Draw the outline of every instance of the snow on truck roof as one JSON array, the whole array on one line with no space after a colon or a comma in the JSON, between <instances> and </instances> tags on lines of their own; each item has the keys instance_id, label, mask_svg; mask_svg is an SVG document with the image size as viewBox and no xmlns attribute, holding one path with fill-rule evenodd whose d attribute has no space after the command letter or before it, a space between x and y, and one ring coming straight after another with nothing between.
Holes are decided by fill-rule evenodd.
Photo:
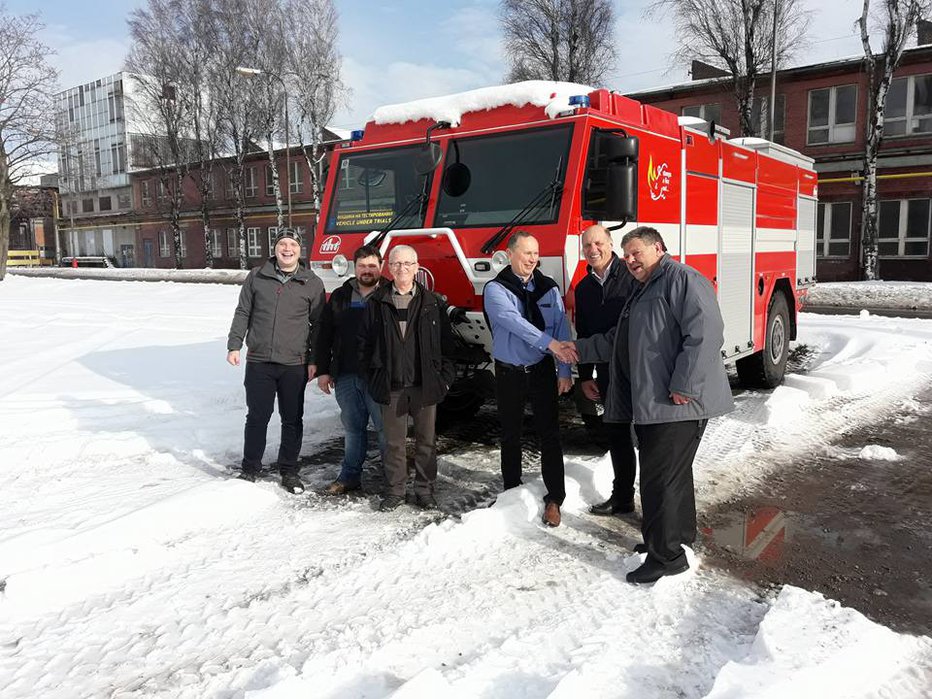
<instances>
[{"instance_id":1,"label":"snow on truck roof","mask_svg":"<svg viewBox=\"0 0 932 699\"><path fill-rule=\"evenodd\" d=\"M372 116L372 121L377 124L397 124L424 119L450 122L453 126L458 126L464 113L489 110L499 107L532 105L546 108L547 115L553 119L559 112L569 110L568 97L575 95L588 95L595 88L575 83L537 80L520 82L506 85L486 87L449 95L423 99L379 107Z\"/></svg>"}]
</instances>

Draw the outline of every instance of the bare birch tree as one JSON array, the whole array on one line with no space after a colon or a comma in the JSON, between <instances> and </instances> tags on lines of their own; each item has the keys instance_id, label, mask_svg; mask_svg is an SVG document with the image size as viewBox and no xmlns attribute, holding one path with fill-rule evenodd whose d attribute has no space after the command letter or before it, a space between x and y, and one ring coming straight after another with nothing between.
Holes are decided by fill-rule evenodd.
<instances>
[{"instance_id":1,"label":"bare birch tree","mask_svg":"<svg viewBox=\"0 0 932 699\"><path fill-rule=\"evenodd\" d=\"M326 152L323 142L323 131L333 117L336 110L348 98L348 90L341 78L342 59L337 46L338 36L338 15L331 0L285 0L284 15L286 25L292 29L286 36L286 63L290 79L289 94L297 112L295 130L297 140L307 164L314 210L319 213L322 170ZM308 249L313 241L307 240Z\"/></svg>"},{"instance_id":2,"label":"bare birch tree","mask_svg":"<svg viewBox=\"0 0 932 699\"><path fill-rule=\"evenodd\" d=\"M755 89L759 76L771 70L773 40L773 11L777 10L777 66L784 64L804 43L809 13L803 10L800 0L657 0L648 9L648 17L671 15L673 20L678 47L672 56L674 62L689 65L695 58L723 70L730 76L742 136L758 136L760 127L752 118Z\"/></svg>"},{"instance_id":3,"label":"bare birch tree","mask_svg":"<svg viewBox=\"0 0 932 699\"><path fill-rule=\"evenodd\" d=\"M36 164L56 152L58 136L55 98L58 73L47 61L51 50L36 38L44 26L38 14L12 15L0 4L0 282L5 278L9 245L11 206L15 187L26 177L36 174Z\"/></svg>"},{"instance_id":4,"label":"bare birch tree","mask_svg":"<svg viewBox=\"0 0 932 699\"><path fill-rule=\"evenodd\" d=\"M599 86L616 62L613 3L608 0L502 0L499 11L507 55L510 66L508 81L518 81L535 79L573 82Z\"/></svg>"},{"instance_id":5,"label":"bare birch tree","mask_svg":"<svg viewBox=\"0 0 932 699\"><path fill-rule=\"evenodd\" d=\"M880 0L872 14L870 0L863 0L862 12L858 22L865 59L865 70L868 82L868 99L862 191L861 239L862 243L862 267L864 279L877 280L879 273L878 236L877 165L879 150L883 140L886 99L893 79L893 74L899 64L908 39L915 30L917 21L931 8L928 0ZM869 22L879 28L882 34L880 51L876 54L871 47L869 32Z\"/></svg>"}]
</instances>

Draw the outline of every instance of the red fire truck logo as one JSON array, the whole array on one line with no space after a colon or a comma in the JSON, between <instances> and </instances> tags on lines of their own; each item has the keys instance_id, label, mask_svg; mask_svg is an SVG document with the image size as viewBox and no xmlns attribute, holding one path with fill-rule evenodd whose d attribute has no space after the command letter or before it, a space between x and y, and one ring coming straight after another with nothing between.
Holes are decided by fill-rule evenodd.
<instances>
[{"instance_id":1,"label":"red fire truck logo","mask_svg":"<svg viewBox=\"0 0 932 699\"><path fill-rule=\"evenodd\" d=\"M430 270L425 267L419 267L415 280L422 284L427 290L433 291L435 286L435 281L434 276Z\"/></svg>"},{"instance_id":2,"label":"red fire truck logo","mask_svg":"<svg viewBox=\"0 0 932 699\"><path fill-rule=\"evenodd\" d=\"M655 201L665 199L670 188L670 184L672 175L666 162L662 163L655 167L651 155L649 161L647 179L651 199Z\"/></svg>"},{"instance_id":3,"label":"red fire truck logo","mask_svg":"<svg viewBox=\"0 0 932 699\"><path fill-rule=\"evenodd\" d=\"M335 253L339 251L342 241L340 237L334 235L326 238L322 241L319 249L320 253Z\"/></svg>"}]
</instances>

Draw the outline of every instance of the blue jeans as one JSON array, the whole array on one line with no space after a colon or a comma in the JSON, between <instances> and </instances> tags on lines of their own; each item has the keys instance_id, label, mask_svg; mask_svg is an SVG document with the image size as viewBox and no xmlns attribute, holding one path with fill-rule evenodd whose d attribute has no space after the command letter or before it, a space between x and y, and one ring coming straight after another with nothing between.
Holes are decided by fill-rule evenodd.
<instances>
[{"instance_id":1,"label":"blue jeans","mask_svg":"<svg viewBox=\"0 0 932 699\"><path fill-rule=\"evenodd\" d=\"M379 437L380 452L384 455L385 445L383 426L380 406L374 402L369 393L364 379L354 374L336 376L335 387L336 399L341 411L341 420L345 433L345 452L338 480L345 485L357 485L361 482L362 467L366 457L368 448L368 439L367 430L370 419Z\"/></svg>"}]
</instances>

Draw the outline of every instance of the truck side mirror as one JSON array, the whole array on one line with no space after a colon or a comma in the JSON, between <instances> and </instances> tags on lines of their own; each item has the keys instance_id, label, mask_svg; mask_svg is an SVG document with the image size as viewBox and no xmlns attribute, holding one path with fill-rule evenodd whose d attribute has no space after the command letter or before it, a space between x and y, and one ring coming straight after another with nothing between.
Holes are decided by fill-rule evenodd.
<instances>
[{"instance_id":1,"label":"truck side mirror","mask_svg":"<svg viewBox=\"0 0 932 699\"><path fill-rule=\"evenodd\" d=\"M606 220L637 220L637 160L628 160L621 163L614 163L609 166L606 203Z\"/></svg>"},{"instance_id":2,"label":"truck side mirror","mask_svg":"<svg viewBox=\"0 0 932 699\"><path fill-rule=\"evenodd\" d=\"M442 183L443 190L447 195L455 198L463 195L469 188L471 181L471 172L468 166L463 163L456 162L447 166L444 172Z\"/></svg>"},{"instance_id":3,"label":"truck side mirror","mask_svg":"<svg viewBox=\"0 0 932 699\"><path fill-rule=\"evenodd\" d=\"M637 215L639 138L610 131L593 130L583 193L583 215L597 220L618 221L637 220Z\"/></svg>"},{"instance_id":4,"label":"truck side mirror","mask_svg":"<svg viewBox=\"0 0 932 699\"><path fill-rule=\"evenodd\" d=\"M442 149L438 143L432 142L425 145L415 154L414 161L414 166L416 174L421 176L429 174L435 169L442 159Z\"/></svg>"}]
</instances>

